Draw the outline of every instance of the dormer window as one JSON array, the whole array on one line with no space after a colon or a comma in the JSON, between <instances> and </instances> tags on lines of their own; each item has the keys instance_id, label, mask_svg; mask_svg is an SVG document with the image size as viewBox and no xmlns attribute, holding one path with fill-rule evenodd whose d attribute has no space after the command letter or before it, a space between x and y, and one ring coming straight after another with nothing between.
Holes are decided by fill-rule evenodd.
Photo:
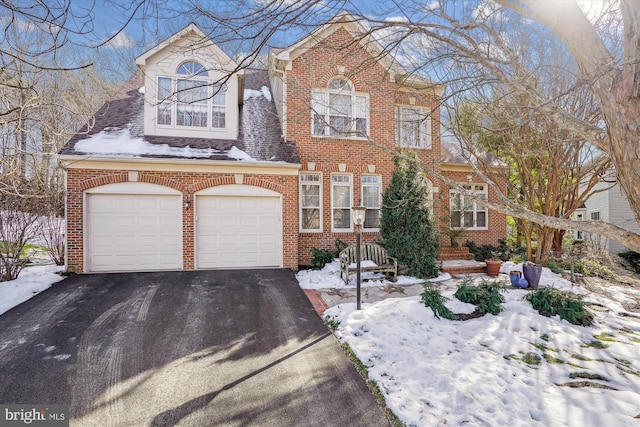
<instances>
[{"instance_id":1,"label":"dormer window","mask_svg":"<svg viewBox=\"0 0 640 427\"><path fill-rule=\"evenodd\" d=\"M328 82L326 90L318 89L312 91L312 135L317 136L327 136L353 138L365 138L369 132L369 99L368 95L355 92L353 84L346 77L335 77Z\"/></svg>"},{"instance_id":2,"label":"dormer window","mask_svg":"<svg viewBox=\"0 0 640 427\"><path fill-rule=\"evenodd\" d=\"M210 78L207 70L202 64L192 61L188 61L179 65L174 76L166 76L158 77L157 106L157 125L167 127L209 129L224 129L226 125L226 85L216 83Z\"/></svg>"}]
</instances>

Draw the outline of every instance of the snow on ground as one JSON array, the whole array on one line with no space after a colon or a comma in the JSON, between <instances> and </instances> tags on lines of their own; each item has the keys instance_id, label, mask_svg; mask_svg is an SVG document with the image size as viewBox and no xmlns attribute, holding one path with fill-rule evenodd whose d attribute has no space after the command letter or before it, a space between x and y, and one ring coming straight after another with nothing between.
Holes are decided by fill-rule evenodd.
<instances>
[{"instance_id":1,"label":"snow on ground","mask_svg":"<svg viewBox=\"0 0 640 427\"><path fill-rule=\"evenodd\" d=\"M340 323L335 335L342 341L348 343L358 357L368 368L370 378L376 381L385 395L388 407L408 426L623 426L640 425L640 393L640 318L618 316L623 309L619 302L573 285L545 268L539 286L551 286L585 295L585 301L603 305L606 309L595 312L595 324L590 327L575 326L557 317L549 318L539 315L523 297L528 291L512 288L506 292L502 313L465 321L440 320L416 297L394 298L363 305L363 310L355 311L355 303L340 304L327 310L324 315ZM321 271L300 271L298 278L303 288L344 287L335 264L331 264ZM601 376L607 380L588 380L617 389L613 390L591 387L574 388L561 385L586 380L569 376L584 372ZM454 299L455 286L449 286L441 293L450 299L447 305L455 312L470 312L473 308ZM539 356L541 360L538 366L525 363L522 356L529 353ZM596 348L587 345L608 333L610 341L601 341L607 348ZM502 271L521 270L521 265L504 263ZM612 283L607 289L614 297L620 293Z\"/></svg>"},{"instance_id":2,"label":"snow on ground","mask_svg":"<svg viewBox=\"0 0 640 427\"><path fill-rule=\"evenodd\" d=\"M63 270L64 266L48 265L36 265L38 266L27 267L22 270L18 278L12 281L0 282L0 314L1 314L29 299L48 288L54 283L60 281L64 278L56 273Z\"/></svg>"}]
</instances>

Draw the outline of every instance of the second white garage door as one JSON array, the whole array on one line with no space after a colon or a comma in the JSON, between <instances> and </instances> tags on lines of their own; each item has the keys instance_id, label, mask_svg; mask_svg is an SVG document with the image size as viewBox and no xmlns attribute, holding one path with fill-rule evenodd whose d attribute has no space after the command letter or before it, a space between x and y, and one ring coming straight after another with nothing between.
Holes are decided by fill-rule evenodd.
<instances>
[{"instance_id":1,"label":"second white garage door","mask_svg":"<svg viewBox=\"0 0 640 427\"><path fill-rule=\"evenodd\" d=\"M196 199L196 269L217 268L233 268L282 267L282 226L281 222L282 210L280 197L228 196L199 195Z\"/></svg>"}]
</instances>

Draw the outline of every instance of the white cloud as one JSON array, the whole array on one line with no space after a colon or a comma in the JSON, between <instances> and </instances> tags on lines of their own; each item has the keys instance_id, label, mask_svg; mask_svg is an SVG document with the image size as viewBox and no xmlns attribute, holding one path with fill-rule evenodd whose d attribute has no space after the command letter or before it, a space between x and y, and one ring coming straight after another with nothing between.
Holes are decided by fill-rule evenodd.
<instances>
[{"instance_id":1,"label":"white cloud","mask_svg":"<svg viewBox=\"0 0 640 427\"><path fill-rule=\"evenodd\" d=\"M123 31L118 32L120 33L115 34L112 39L107 42L105 46L115 49L128 48L133 46L134 44L133 40Z\"/></svg>"}]
</instances>

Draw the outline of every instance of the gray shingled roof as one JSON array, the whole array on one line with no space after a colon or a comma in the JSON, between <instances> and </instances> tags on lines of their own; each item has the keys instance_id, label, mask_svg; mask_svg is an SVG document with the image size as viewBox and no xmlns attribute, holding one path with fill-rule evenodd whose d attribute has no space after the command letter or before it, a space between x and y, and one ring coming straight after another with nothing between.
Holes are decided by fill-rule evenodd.
<instances>
[{"instance_id":1,"label":"gray shingled roof","mask_svg":"<svg viewBox=\"0 0 640 427\"><path fill-rule=\"evenodd\" d=\"M148 144L165 145L173 148L210 149L212 153L208 157L183 155L151 154L142 154L132 153L132 157L169 158L196 158L201 161L218 160L239 161L227 153L234 147L244 152L257 161L282 162L298 164L300 161L295 143L284 140L274 102L262 96L247 98L240 107L240 132L237 140L227 140L204 138L181 138L153 135L144 135L143 114L144 95L139 91L144 81L142 73L137 71L95 115L91 123L85 126L60 150L60 154L85 156L89 154L76 149L76 144L102 132L115 132L128 130L132 138L140 138ZM270 88L267 70L259 69L245 69L245 89L260 91L263 86Z\"/></svg>"}]
</instances>

